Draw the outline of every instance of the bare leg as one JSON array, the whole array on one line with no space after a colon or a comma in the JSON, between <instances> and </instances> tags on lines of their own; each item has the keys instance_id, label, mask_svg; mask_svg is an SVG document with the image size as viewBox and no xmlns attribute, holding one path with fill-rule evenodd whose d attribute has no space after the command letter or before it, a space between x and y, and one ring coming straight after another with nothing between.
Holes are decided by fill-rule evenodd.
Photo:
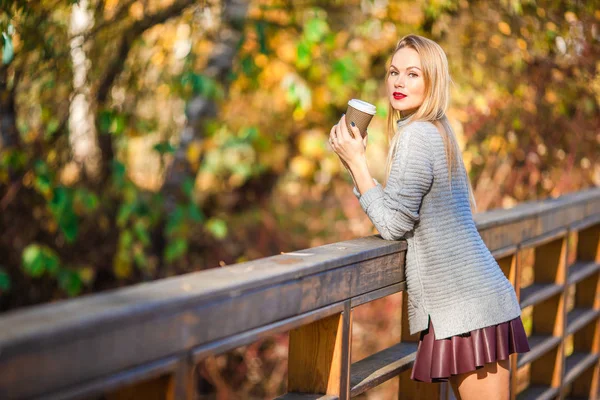
<instances>
[{"instance_id":1,"label":"bare leg","mask_svg":"<svg viewBox=\"0 0 600 400\"><path fill-rule=\"evenodd\" d=\"M509 379L510 373L510 361L507 359L492 363L487 363L484 367L477 370L456 376L451 381L455 394L457 391L454 386L457 386L459 395L458 400L477 400L481 399L492 400L509 400L510 390L510 383Z\"/></svg>"}]
</instances>

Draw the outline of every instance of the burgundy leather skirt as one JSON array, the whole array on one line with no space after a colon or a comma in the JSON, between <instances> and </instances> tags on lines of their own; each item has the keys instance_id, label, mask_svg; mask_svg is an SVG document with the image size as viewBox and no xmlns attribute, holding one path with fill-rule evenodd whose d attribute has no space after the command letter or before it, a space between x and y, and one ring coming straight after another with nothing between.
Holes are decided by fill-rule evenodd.
<instances>
[{"instance_id":1,"label":"burgundy leather skirt","mask_svg":"<svg viewBox=\"0 0 600 400\"><path fill-rule=\"evenodd\" d=\"M524 353L530 350L528 340L520 316L512 320L447 338L435 340L433 326L429 318L429 327L421 332L414 364L411 375L412 380L424 382L446 382L450 376L472 371L483 367L485 363L508 359L511 353Z\"/></svg>"}]
</instances>

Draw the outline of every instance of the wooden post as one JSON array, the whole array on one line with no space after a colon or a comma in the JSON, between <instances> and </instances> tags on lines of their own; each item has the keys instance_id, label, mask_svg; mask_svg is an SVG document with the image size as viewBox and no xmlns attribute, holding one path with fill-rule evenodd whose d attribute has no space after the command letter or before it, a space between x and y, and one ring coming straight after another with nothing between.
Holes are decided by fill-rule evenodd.
<instances>
[{"instance_id":1,"label":"wooden post","mask_svg":"<svg viewBox=\"0 0 600 400\"><path fill-rule=\"evenodd\" d=\"M498 259L497 261L500 267L513 286L516 293L517 299L520 299L520 286L521 276L518 259L518 252L511 255ZM514 353L510 355L510 400L516 400L517 378L517 368L518 354Z\"/></svg>"},{"instance_id":2,"label":"wooden post","mask_svg":"<svg viewBox=\"0 0 600 400\"><path fill-rule=\"evenodd\" d=\"M438 383L433 383L417 382L409 379L413 369L409 369L399 374L399 387L398 400L404 400L408 399L417 400L430 400L441 399L442 391L442 385ZM420 334L419 332L411 336L409 332L408 315L408 294L405 290L402 294L402 312L401 333L400 342L418 342Z\"/></svg>"},{"instance_id":3,"label":"wooden post","mask_svg":"<svg viewBox=\"0 0 600 400\"><path fill-rule=\"evenodd\" d=\"M342 399L349 399L351 332L351 310L348 302L343 312L314 322L289 331L288 392L294 392L337 395Z\"/></svg>"}]
</instances>

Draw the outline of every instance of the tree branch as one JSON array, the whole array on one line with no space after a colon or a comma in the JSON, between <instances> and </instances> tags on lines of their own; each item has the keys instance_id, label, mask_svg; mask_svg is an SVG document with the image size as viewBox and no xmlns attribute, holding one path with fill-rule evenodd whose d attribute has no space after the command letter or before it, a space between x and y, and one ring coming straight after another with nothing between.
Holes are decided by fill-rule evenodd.
<instances>
[{"instance_id":1,"label":"tree branch","mask_svg":"<svg viewBox=\"0 0 600 400\"><path fill-rule=\"evenodd\" d=\"M99 104L103 104L106 100L109 92L115 80L122 70L126 61L129 52L134 42L144 31L173 17L178 15L189 6L195 3L193 0L178 0L168 7L154 14L148 16L143 19L138 21L126 30L122 36L118 50L117 55L107 67L97 91L96 98Z\"/></svg>"}]
</instances>

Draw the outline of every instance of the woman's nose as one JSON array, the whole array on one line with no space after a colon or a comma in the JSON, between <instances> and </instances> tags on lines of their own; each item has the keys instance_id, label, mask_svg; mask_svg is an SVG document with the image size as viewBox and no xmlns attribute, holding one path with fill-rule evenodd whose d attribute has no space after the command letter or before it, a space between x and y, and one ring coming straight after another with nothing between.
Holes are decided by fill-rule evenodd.
<instances>
[{"instance_id":1,"label":"woman's nose","mask_svg":"<svg viewBox=\"0 0 600 400\"><path fill-rule=\"evenodd\" d=\"M397 87L404 87L404 79L402 77L398 76L393 84Z\"/></svg>"}]
</instances>

